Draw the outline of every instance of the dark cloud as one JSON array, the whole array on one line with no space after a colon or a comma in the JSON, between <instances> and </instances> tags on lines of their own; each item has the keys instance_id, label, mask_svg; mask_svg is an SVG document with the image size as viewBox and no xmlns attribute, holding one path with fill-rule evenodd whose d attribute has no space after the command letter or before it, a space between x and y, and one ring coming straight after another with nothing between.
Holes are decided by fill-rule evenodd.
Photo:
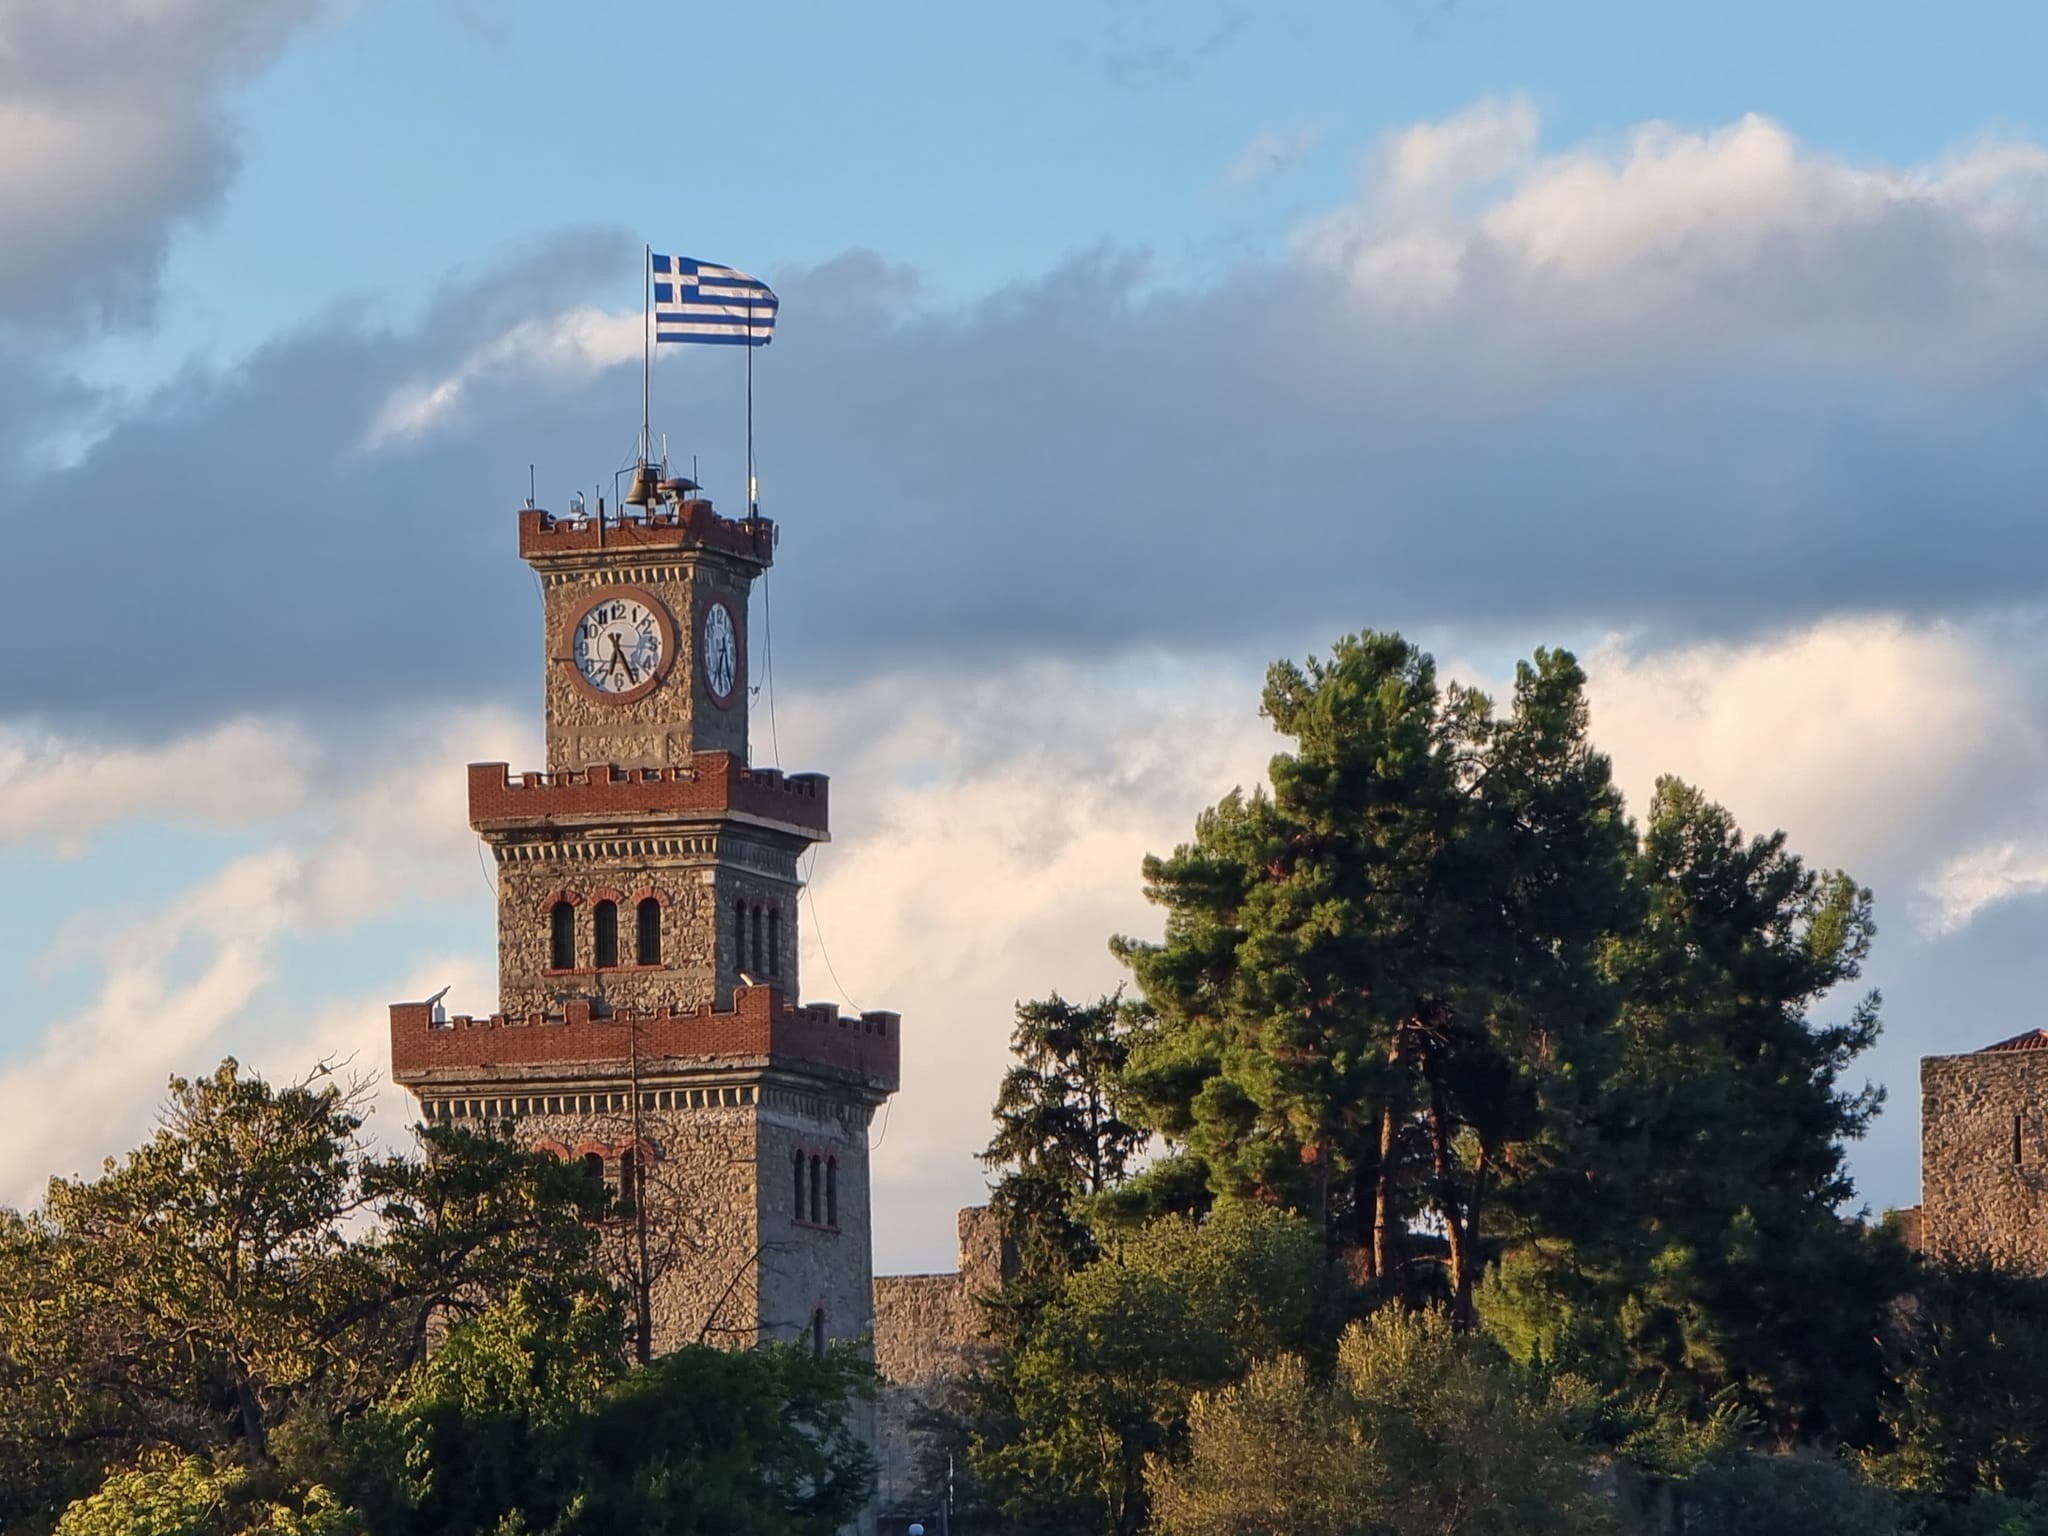
<instances>
[{"instance_id":1,"label":"dark cloud","mask_svg":"<svg viewBox=\"0 0 2048 1536\"><path fill-rule=\"evenodd\" d=\"M785 330L758 362L757 414L765 509L785 527L775 591L778 644L812 676L851 679L910 664L971 665L1150 644L1257 652L1277 635L1372 625L1572 630L1598 624L1724 634L1842 609L1965 610L2033 600L2043 553L2042 327L2020 308L1994 344L1996 283L1913 290L1926 261L2005 269L1909 210L1904 237L1875 241L1867 263L1836 274L1817 249L1691 285L1683 307L1533 285L1483 245L1463 256L1456 301L1408 308L1366 303L1341 272L1305 261L1237 271L1209 289L1159 291L1138 260L1102 252L954 313L919 308L915 275L862 254L779 278ZM169 722L256 708L318 710L526 692L536 672L533 588L513 556L511 517L535 461L545 505L610 483L638 427L638 355L590 374L512 328L631 285L632 244L592 233L541 248L520 268L449 284L415 332L367 332L343 316L269 347L233 373L177 380L60 474L17 470L9 533L15 591L0 627L0 710ZM742 359L711 349L662 360L655 423L728 509L739 507ZM424 436L363 446L396 391L456 376L460 394Z\"/></svg>"},{"instance_id":2,"label":"dark cloud","mask_svg":"<svg viewBox=\"0 0 2048 1536\"><path fill-rule=\"evenodd\" d=\"M82 324L130 324L146 317L154 301L157 273L175 226L212 204L226 185L237 157L224 96L329 8L323 0L95 0L87 5L0 0L0 229L0 325L30 332L74 331Z\"/></svg>"}]
</instances>

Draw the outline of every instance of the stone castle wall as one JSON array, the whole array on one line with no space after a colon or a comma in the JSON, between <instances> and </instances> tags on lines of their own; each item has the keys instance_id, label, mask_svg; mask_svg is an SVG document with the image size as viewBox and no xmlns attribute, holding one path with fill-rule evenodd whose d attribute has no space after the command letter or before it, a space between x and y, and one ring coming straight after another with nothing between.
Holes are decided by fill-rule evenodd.
<instances>
[{"instance_id":1,"label":"stone castle wall","mask_svg":"<svg viewBox=\"0 0 2048 1536\"><path fill-rule=\"evenodd\" d=\"M1928 1251L1942 1257L1977 1258L2048 1275L2048 1049L1993 1050L1971 1054L1922 1058L1921 1067L1922 1113L1922 1239Z\"/></svg>"},{"instance_id":2,"label":"stone castle wall","mask_svg":"<svg viewBox=\"0 0 2048 1536\"><path fill-rule=\"evenodd\" d=\"M914 1504L923 1480L922 1461L930 1438L917 1427L922 1416L942 1406L950 1384L985 1360L991 1347L983 1331L980 1298L998 1289L1015 1265L995 1214L984 1206L961 1210L957 1226L961 1268L954 1273L878 1276L874 1282L874 1346L876 1366L885 1383L878 1406L879 1448L877 1500L885 1525L919 1517L933 1530L932 1511Z\"/></svg>"}]
</instances>

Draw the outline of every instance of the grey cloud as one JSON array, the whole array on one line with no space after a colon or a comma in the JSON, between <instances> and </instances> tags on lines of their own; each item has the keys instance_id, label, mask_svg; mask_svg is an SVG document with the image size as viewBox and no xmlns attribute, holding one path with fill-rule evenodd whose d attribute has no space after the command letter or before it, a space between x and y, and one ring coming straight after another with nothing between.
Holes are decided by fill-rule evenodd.
<instances>
[{"instance_id":1,"label":"grey cloud","mask_svg":"<svg viewBox=\"0 0 2048 1536\"><path fill-rule=\"evenodd\" d=\"M954 665L1155 645L1259 655L1278 637L1372 625L1520 633L1631 625L1667 632L1736 633L1841 609L1979 610L2037 598L2048 449L2038 385L2048 327L2034 307L1988 304L1982 283L1910 297L1911 240L1841 274L1822 261L1761 263L1672 312L1573 319L1562 298L1473 258L1460 303L1420 312L1368 306L1340 275L1306 262L1240 270L1210 289L1160 291L1137 260L1102 252L961 311L919 308L914 275L861 253L779 278L784 334L757 362L764 508L786 532L774 591L779 640L821 679L852 680L908 664ZM578 235L537 251L521 271L448 285L415 333L364 332L344 317L273 345L235 373L182 379L113 431L74 470L29 477L9 533L22 587L0 624L0 710L171 720L248 709L335 709L530 690L536 661L531 586L512 553L510 516L537 461L544 505L610 481L638 426L638 358L583 379L532 366L479 373L440 428L399 448L362 451L364 430L396 387L447 375L523 318L630 289L634 250L622 236ZM657 423L727 508L737 507L742 433L739 358L694 350L657 370ZM119 664L66 663L70 634ZM1935 261L2004 262L1951 241Z\"/></svg>"},{"instance_id":2,"label":"grey cloud","mask_svg":"<svg viewBox=\"0 0 2048 1536\"><path fill-rule=\"evenodd\" d=\"M9 235L0 246L0 322L28 330L68 330L84 322L131 323L148 315L158 272L174 227L215 200L233 170L235 151L223 96L327 8L320 0L105 0L70 5L40 0L0 0L0 225Z\"/></svg>"}]
</instances>

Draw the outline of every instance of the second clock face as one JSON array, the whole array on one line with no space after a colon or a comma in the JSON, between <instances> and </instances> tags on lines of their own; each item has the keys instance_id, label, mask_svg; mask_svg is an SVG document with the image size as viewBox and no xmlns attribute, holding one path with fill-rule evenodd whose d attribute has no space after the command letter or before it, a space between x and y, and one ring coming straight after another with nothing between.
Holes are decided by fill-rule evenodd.
<instances>
[{"instance_id":1,"label":"second clock face","mask_svg":"<svg viewBox=\"0 0 2048 1536\"><path fill-rule=\"evenodd\" d=\"M597 692L613 696L644 693L659 676L665 665L667 624L650 603L637 597L620 595L601 598L586 609L577 622L571 644L572 661L583 680Z\"/></svg>"},{"instance_id":2,"label":"second clock face","mask_svg":"<svg viewBox=\"0 0 2048 1536\"><path fill-rule=\"evenodd\" d=\"M705 678L714 699L723 704L732 697L738 676L738 654L736 629L730 612L722 602L713 602L706 611L703 627L703 659Z\"/></svg>"}]
</instances>

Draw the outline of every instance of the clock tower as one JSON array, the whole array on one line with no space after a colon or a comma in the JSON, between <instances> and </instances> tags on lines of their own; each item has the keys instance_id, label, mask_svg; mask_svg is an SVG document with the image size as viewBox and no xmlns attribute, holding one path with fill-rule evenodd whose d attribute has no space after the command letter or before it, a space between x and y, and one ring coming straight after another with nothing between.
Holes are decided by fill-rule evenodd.
<instances>
[{"instance_id":1,"label":"clock tower","mask_svg":"<svg viewBox=\"0 0 2048 1536\"><path fill-rule=\"evenodd\" d=\"M766 518L725 519L686 482L668 482L624 514L560 517L530 507L518 514L519 553L537 575L542 597L546 770L516 772L502 762L468 766L469 819L496 862L500 981L496 1011L453 1016L433 1002L391 1006L393 1073L432 1123L510 1122L531 1143L566 1157L625 1196L607 1251L656 1352L698 1339L720 1343L867 1338L873 1326L867 1127L899 1082L899 1020L891 1013L842 1014L833 1004L798 1005L800 855L829 836L826 778L752 766L748 749L748 600L752 582L771 565L779 530Z\"/></svg>"}]
</instances>

